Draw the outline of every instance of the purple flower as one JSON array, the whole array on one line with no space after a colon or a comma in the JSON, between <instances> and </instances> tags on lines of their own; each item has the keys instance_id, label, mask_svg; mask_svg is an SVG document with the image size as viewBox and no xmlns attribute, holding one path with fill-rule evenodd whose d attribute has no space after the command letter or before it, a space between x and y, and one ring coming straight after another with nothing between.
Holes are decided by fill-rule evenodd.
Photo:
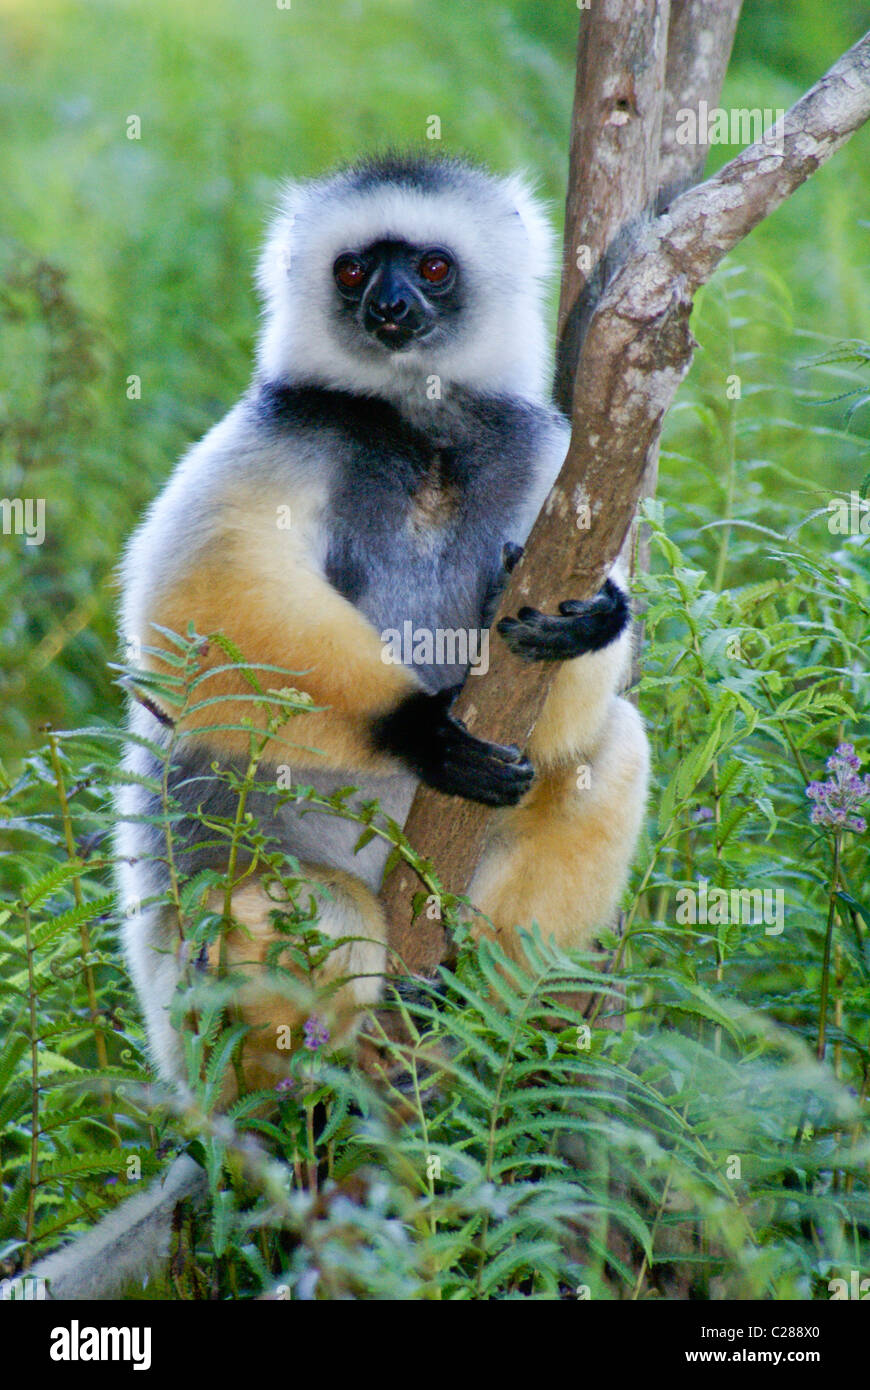
<instances>
[{"instance_id":1,"label":"purple flower","mask_svg":"<svg viewBox=\"0 0 870 1390\"><path fill-rule=\"evenodd\" d=\"M714 816L713 810L709 806L700 805L691 812L690 818L694 824L701 824L709 822L713 820Z\"/></svg>"},{"instance_id":2,"label":"purple flower","mask_svg":"<svg viewBox=\"0 0 870 1390\"><path fill-rule=\"evenodd\" d=\"M303 1027L304 1035L304 1046L310 1050L315 1050L320 1046L327 1043L330 1038L330 1030L323 1021L319 1019L317 1015L312 1015L305 1022Z\"/></svg>"},{"instance_id":3,"label":"purple flower","mask_svg":"<svg viewBox=\"0 0 870 1390\"><path fill-rule=\"evenodd\" d=\"M806 789L806 796L814 803L811 812L811 823L860 834L866 831L866 819L857 813L864 801L870 799L870 775L858 776L861 763L852 744L840 744L826 762L826 770L831 774L828 780L811 782Z\"/></svg>"},{"instance_id":4,"label":"purple flower","mask_svg":"<svg viewBox=\"0 0 870 1390\"><path fill-rule=\"evenodd\" d=\"M840 762L857 772L861 765L853 745L845 743L838 746L826 763L828 770L834 770Z\"/></svg>"},{"instance_id":5,"label":"purple flower","mask_svg":"<svg viewBox=\"0 0 870 1390\"><path fill-rule=\"evenodd\" d=\"M292 1091L295 1087L295 1081L290 1077L284 1077L277 1082L274 1088L276 1092L280 1093Z\"/></svg>"}]
</instances>

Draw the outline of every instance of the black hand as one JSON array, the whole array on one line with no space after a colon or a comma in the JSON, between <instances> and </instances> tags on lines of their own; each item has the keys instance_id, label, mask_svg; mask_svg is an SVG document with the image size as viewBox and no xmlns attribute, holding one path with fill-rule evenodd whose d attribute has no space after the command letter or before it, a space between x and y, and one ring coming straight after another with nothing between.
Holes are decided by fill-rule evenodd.
<instances>
[{"instance_id":1,"label":"black hand","mask_svg":"<svg viewBox=\"0 0 870 1390\"><path fill-rule=\"evenodd\" d=\"M531 608L521 608L516 618L504 618L498 625L498 630L511 651L525 661L572 659L607 646L621 634L631 617L627 595L609 578L594 599L586 601L568 600L559 605L560 616L547 616Z\"/></svg>"},{"instance_id":2,"label":"black hand","mask_svg":"<svg viewBox=\"0 0 870 1390\"><path fill-rule=\"evenodd\" d=\"M502 552L502 561L503 567L507 575L511 574L524 553L524 547L516 543L508 542L504 544Z\"/></svg>"},{"instance_id":3,"label":"black hand","mask_svg":"<svg viewBox=\"0 0 870 1390\"><path fill-rule=\"evenodd\" d=\"M502 547L501 566L492 579L487 590L482 609L481 626L485 629L490 627L498 607L499 601L508 581L510 575L523 554L523 547L515 543L508 542Z\"/></svg>"},{"instance_id":4,"label":"black hand","mask_svg":"<svg viewBox=\"0 0 870 1390\"><path fill-rule=\"evenodd\" d=\"M462 723L449 715L449 708L459 690L458 686L432 695L420 692L407 697L395 710L375 723L372 733L375 747L399 757L429 786L446 794L459 796L493 806L516 805L528 790L535 770L518 748L488 743L472 736Z\"/></svg>"}]
</instances>

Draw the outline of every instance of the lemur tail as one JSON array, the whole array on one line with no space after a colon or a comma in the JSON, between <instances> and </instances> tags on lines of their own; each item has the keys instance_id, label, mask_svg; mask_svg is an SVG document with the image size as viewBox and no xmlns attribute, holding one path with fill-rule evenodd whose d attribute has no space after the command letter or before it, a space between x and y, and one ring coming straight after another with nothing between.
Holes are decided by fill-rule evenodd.
<instances>
[{"instance_id":1,"label":"lemur tail","mask_svg":"<svg viewBox=\"0 0 870 1390\"><path fill-rule=\"evenodd\" d=\"M102 1300L114 1298L135 1281L141 1284L165 1263L169 1254L174 1207L179 1201L204 1189L207 1181L205 1172L189 1157L182 1155L173 1162L163 1176L157 1179L143 1192L125 1202L98 1223L96 1227L36 1264L27 1275L48 1280L48 1296L55 1300Z\"/></svg>"}]
</instances>

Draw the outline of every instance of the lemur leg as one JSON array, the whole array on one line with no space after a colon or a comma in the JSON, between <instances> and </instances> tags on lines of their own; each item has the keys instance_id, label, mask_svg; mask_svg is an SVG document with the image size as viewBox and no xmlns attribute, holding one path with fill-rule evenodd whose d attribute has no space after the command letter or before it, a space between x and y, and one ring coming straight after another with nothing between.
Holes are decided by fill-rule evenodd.
<instances>
[{"instance_id":1,"label":"lemur leg","mask_svg":"<svg viewBox=\"0 0 870 1390\"><path fill-rule=\"evenodd\" d=\"M334 941L341 941L310 977L300 976L301 991L281 989L267 967L267 955L281 937L271 917L282 904L256 883L241 888L233 896L233 917L240 925L225 936L225 966L241 978L235 1000L244 1021L252 1027L244 1046L244 1077L249 1088L273 1085L287 1070L288 1053L299 1046L302 1023L313 1013L328 1029L331 1046L351 1041L366 1010L380 998L386 966L386 924L380 905L363 883L343 871L314 866L303 866L312 879L308 890L317 897L317 930ZM211 964L216 964L221 951L219 941L210 949ZM278 957L281 967L290 968L289 952ZM291 932L285 939L290 949L296 940ZM342 983L331 992L327 987L340 979Z\"/></svg>"},{"instance_id":2,"label":"lemur leg","mask_svg":"<svg viewBox=\"0 0 870 1390\"><path fill-rule=\"evenodd\" d=\"M338 944L309 977L297 969L298 988L281 972L270 970L267 958L275 943L284 939L289 949L299 942L292 932L283 938L271 915L281 908L281 899L255 880L234 892L231 911L236 925L208 949L208 967L216 971L220 960L239 983L232 1000L250 1029L243 1048L243 1072L249 1089L273 1086L287 1071L288 1056L300 1045L302 1024L313 1013L328 1029L332 1046L352 1040L365 1010L378 1002L386 966L386 925L380 905L365 885L346 872L318 866L304 866L310 880L307 890L317 897L317 929ZM152 1052L163 1076L185 1084L179 1037L170 1024L169 1010L180 976L176 938L164 908L158 916L143 915L138 924L128 924L128 957L148 974L148 988L141 991ZM222 910L222 897L216 893L208 905L214 911ZM280 967L291 968L288 950L277 958ZM343 982L332 991L327 987L339 979Z\"/></svg>"},{"instance_id":3,"label":"lemur leg","mask_svg":"<svg viewBox=\"0 0 870 1390\"><path fill-rule=\"evenodd\" d=\"M630 652L630 637L627 631L608 647L563 663L549 694L528 750L539 773L533 788L518 807L498 811L487 851L470 888L471 901L492 921L496 937L510 955L520 950L515 929L537 922L545 939L551 935L561 947L588 948L598 931L613 919L629 870L643 818L649 767L648 745L641 719L633 706L617 695Z\"/></svg>"}]
</instances>

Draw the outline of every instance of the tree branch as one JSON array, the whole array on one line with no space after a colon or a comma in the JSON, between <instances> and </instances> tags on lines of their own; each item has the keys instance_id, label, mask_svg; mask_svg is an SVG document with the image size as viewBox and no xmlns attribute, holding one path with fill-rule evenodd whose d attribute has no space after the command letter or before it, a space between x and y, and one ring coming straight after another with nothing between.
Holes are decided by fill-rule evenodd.
<instances>
[{"instance_id":1,"label":"tree branch","mask_svg":"<svg viewBox=\"0 0 870 1390\"><path fill-rule=\"evenodd\" d=\"M661 122L661 140L659 156L659 187L656 198L657 210L662 211L679 194L700 180L709 150L705 144L692 145L678 142L679 112L688 109L698 111L703 100L710 110L718 105L743 0L672 0L668 33L665 101ZM638 538L636 520L623 547L623 559L632 572L647 570L649 565L649 535L643 528ZM648 458L641 490L642 498L654 496L657 487L659 455L658 440ZM633 686L639 680L643 614L637 615L636 645L631 677Z\"/></svg>"},{"instance_id":2,"label":"tree branch","mask_svg":"<svg viewBox=\"0 0 870 1390\"><path fill-rule=\"evenodd\" d=\"M697 110L702 100L711 108L717 104L727 69L742 0L672 0L669 29L665 100L661 129L659 188L656 202L660 210L666 207L675 197L700 179L706 160L708 147L677 142L678 112L685 109Z\"/></svg>"},{"instance_id":3,"label":"tree branch","mask_svg":"<svg viewBox=\"0 0 870 1390\"><path fill-rule=\"evenodd\" d=\"M580 347L590 319L605 284L626 251L632 229L651 208L659 186L659 160L671 0L598 0L594 9L583 12L579 34L566 207L563 262L556 345L555 401L564 413L570 413Z\"/></svg>"},{"instance_id":4,"label":"tree branch","mask_svg":"<svg viewBox=\"0 0 870 1390\"><path fill-rule=\"evenodd\" d=\"M693 296L728 252L838 149L870 116L870 33L844 55L788 113L774 133L782 139L776 150L766 139L749 146L708 181L682 194L657 219L637 225L631 250L606 286L583 337L573 395L572 436L566 461L527 542L526 551L503 596L496 619L527 603L550 610L564 597L590 597L596 593L619 551L632 521L648 463L658 439L663 417L690 365L694 343L688 326ZM488 675L466 682L455 711L475 734L525 747L555 673L549 662L523 668L501 643L494 643ZM483 852L490 811L472 802L450 801L425 788L419 790L405 826L409 841L428 855L451 892L466 892ZM411 923L410 896L416 885L410 872L400 866L385 889L394 948L417 969L432 969L440 958L443 940L428 922ZM579 546L564 543L582 502L591 508L591 525Z\"/></svg>"}]
</instances>

